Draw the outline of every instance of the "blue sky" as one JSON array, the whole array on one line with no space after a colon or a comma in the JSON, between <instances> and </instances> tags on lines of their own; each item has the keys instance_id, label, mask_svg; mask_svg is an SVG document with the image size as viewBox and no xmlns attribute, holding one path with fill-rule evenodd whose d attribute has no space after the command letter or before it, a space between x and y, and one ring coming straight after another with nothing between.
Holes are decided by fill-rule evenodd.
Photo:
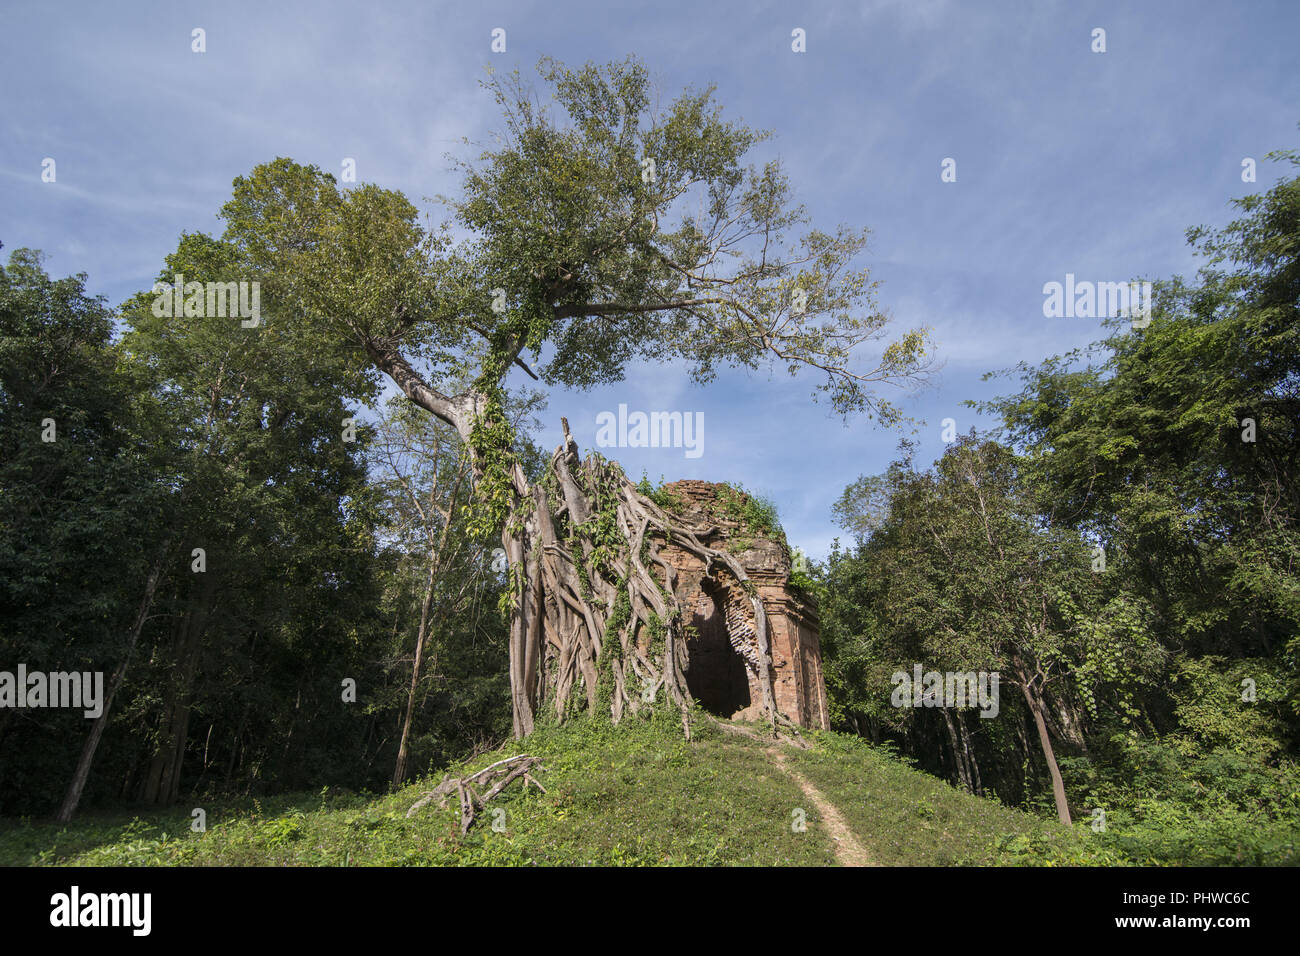
<instances>
[{"instance_id":1,"label":"blue sky","mask_svg":"<svg viewBox=\"0 0 1300 956\"><path fill-rule=\"evenodd\" d=\"M446 152L468 155L459 139L486 140L498 123L494 105L477 84L486 66L531 72L542 54L573 64L640 56L668 99L688 85L714 84L727 114L776 133L753 157L779 155L816 225L870 227L873 241L862 261L882 283L879 301L901 327L931 326L943 366L932 388L905 401L906 411L927 422L917 435L925 461L941 453L940 421L952 416L962 431L981 424L961 402L1011 391L1013 381L982 382L982 373L1083 345L1099 336L1099 320L1043 318L1043 284L1066 276L1114 282L1195 270L1184 230L1231 219L1230 199L1269 187L1281 170L1262 159L1269 150L1300 147L1300 3L1012 2L713 3L549 3L65 4L7 2L0 42L0 242L45 250L51 274L87 272L90 289L115 304L150 285L182 231L220 231L216 215L235 177L281 154L338 173L344 156L356 158L359 179L402 191L414 201L458 189ZM597 415L625 403L633 410L704 412L703 455L689 460L682 449L610 449L630 474L737 481L776 500L792 543L819 557L836 534L829 506L853 477L882 470L894 454L899 434L840 420L809 400L814 379L726 373L705 390L691 385L679 367L633 367L625 383L585 393L552 391L541 440L553 448L565 414L583 446L595 445ZM1259 161L1257 184L1240 180L1245 156ZM956 159L957 182L940 182L941 161ZM508 31L504 55L489 50L495 27ZM207 53L191 53L193 28L206 30ZM791 30L805 29L807 52L791 52ZM1091 52L1093 29L1106 30L1106 53ZM56 160L57 181L41 182L44 158Z\"/></svg>"}]
</instances>

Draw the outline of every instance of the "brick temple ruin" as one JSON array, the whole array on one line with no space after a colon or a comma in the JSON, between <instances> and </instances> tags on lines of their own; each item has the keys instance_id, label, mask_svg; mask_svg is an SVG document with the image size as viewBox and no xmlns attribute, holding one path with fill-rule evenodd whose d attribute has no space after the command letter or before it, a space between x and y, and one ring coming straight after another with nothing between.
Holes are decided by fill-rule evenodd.
<instances>
[{"instance_id":1,"label":"brick temple ruin","mask_svg":"<svg viewBox=\"0 0 1300 956\"><path fill-rule=\"evenodd\" d=\"M830 729L820 647L818 616L811 598L790 585L790 556L782 541L745 532L718 504L725 485L685 479L663 487L684 506L673 516L691 529L706 545L727 551L739 562L756 587L769 623L772 682L777 710L801 727ZM762 720L763 698L752 603L743 589L725 576L706 577L704 563L699 557L672 546L662 552L677 571L676 595L691 627L687 640L689 662L686 672L688 689L707 711L722 717L745 720Z\"/></svg>"}]
</instances>

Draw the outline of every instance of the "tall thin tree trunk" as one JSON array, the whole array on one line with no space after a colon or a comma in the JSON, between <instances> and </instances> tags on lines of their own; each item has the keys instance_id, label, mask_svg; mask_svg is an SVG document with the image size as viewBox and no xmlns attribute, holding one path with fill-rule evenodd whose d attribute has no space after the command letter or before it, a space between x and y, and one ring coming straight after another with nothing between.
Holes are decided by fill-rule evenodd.
<instances>
[{"instance_id":1,"label":"tall thin tree trunk","mask_svg":"<svg viewBox=\"0 0 1300 956\"><path fill-rule=\"evenodd\" d=\"M1062 778L1056 760L1043 715L1043 704L1030 689L1027 680L1021 680L1020 685L1035 722L1042 750L1051 776L1054 798L1060 822L1068 826L1072 824Z\"/></svg>"},{"instance_id":2,"label":"tall thin tree trunk","mask_svg":"<svg viewBox=\"0 0 1300 956\"><path fill-rule=\"evenodd\" d=\"M983 794L982 781L970 734L963 714L959 714L957 724L963 743L963 748L967 758L975 794Z\"/></svg>"},{"instance_id":3,"label":"tall thin tree trunk","mask_svg":"<svg viewBox=\"0 0 1300 956\"><path fill-rule=\"evenodd\" d=\"M179 690L175 676L167 682L160 712L157 719L157 745L149 761L136 798L145 803L154 804L159 803L163 777L167 766L167 756L173 736L173 722ZM192 597L191 606L175 623L172 629L171 641L165 650L171 657L171 669L173 676L179 668L180 649L185 646L192 626L194 613Z\"/></svg>"},{"instance_id":4,"label":"tall thin tree trunk","mask_svg":"<svg viewBox=\"0 0 1300 956\"><path fill-rule=\"evenodd\" d=\"M956 782L969 792L974 792L966 760L962 743L956 731L950 710L945 707L942 712L953 756Z\"/></svg>"},{"instance_id":5,"label":"tall thin tree trunk","mask_svg":"<svg viewBox=\"0 0 1300 956\"><path fill-rule=\"evenodd\" d=\"M238 765L237 761L240 755L242 743L242 738L249 714L249 706L245 705L242 711L239 723L232 739L231 748L224 777L223 789L229 791L234 773Z\"/></svg>"},{"instance_id":6,"label":"tall thin tree trunk","mask_svg":"<svg viewBox=\"0 0 1300 956\"><path fill-rule=\"evenodd\" d=\"M507 532L503 536L508 565L511 570L511 584L516 605L510 619L509 662L514 736L519 739L531 734L534 727L534 702L527 683L529 637L535 614L532 600L530 567L528 563L523 534Z\"/></svg>"},{"instance_id":7,"label":"tall thin tree trunk","mask_svg":"<svg viewBox=\"0 0 1300 956\"><path fill-rule=\"evenodd\" d=\"M179 795L184 756L188 740L188 726L192 708L194 687L204 640L212 611L218 581L209 571L193 597L174 651L174 678L170 683L160 724L161 731L159 746L154 758L142 798L145 802L165 805L173 802Z\"/></svg>"},{"instance_id":8,"label":"tall thin tree trunk","mask_svg":"<svg viewBox=\"0 0 1300 956\"><path fill-rule=\"evenodd\" d=\"M393 787L400 787L405 777L408 758L409 738L424 655L426 641L429 630L436 579L436 555L431 555L423 600L408 696L393 779Z\"/></svg>"},{"instance_id":9,"label":"tall thin tree trunk","mask_svg":"<svg viewBox=\"0 0 1300 956\"><path fill-rule=\"evenodd\" d=\"M147 577L144 593L128 638L126 653L111 677L107 687L100 715L94 720L83 746L77 765L56 818L61 823L69 822L77 810L101 739L111 715L111 705L116 693L123 682L143 628L153 604L158 582L173 541L173 535L168 534Z\"/></svg>"}]
</instances>

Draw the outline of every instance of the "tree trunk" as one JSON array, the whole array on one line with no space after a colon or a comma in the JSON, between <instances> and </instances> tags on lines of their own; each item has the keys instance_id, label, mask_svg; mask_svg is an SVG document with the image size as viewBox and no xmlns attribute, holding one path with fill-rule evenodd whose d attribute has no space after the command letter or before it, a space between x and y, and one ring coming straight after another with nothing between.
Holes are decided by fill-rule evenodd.
<instances>
[{"instance_id":1,"label":"tree trunk","mask_svg":"<svg viewBox=\"0 0 1300 956\"><path fill-rule=\"evenodd\" d=\"M968 761L970 775L974 788L973 792L983 795L982 781L971 738L964 715L959 714L957 724L963 743L963 749Z\"/></svg>"},{"instance_id":2,"label":"tree trunk","mask_svg":"<svg viewBox=\"0 0 1300 956\"><path fill-rule=\"evenodd\" d=\"M204 579L193 599L180 629L179 639L173 655L173 679L169 684L160 723L160 740L142 795L143 802L164 805L172 803L178 797L185 750L187 745L189 720L192 710L193 690L204 639L218 582L211 572L205 572Z\"/></svg>"},{"instance_id":3,"label":"tree trunk","mask_svg":"<svg viewBox=\"0 0 1300 956\"><path fill-rule=\"evenodd\" d=\"M239 723L232 739L231 747L224 778L223 789L229 792L234 773L237 768L242 746L242 739L249 715L250 707L246 704L241 713Z\"/></svg>"},{"instance_id":4,"label":"tree trunk","mask_svg":"<svg viewBox=\"0 0 1300 956\"><path fill-rule=\"evenodd\" d=\"M124 679L144 625L153 604L158 582L174 538L170 534L165 540L147 578L143 596L129 634L126 652L110 679L106 690L101 712L92 725L85 741L75 770L56 818L58 822L65 823L71 820L76 811L83 793L98 746L111 715L111 704Z\"/></svg>"},{"instance_id":5,"label":"tree trunk","mask_svg":"<svg viewBox=\"0 0 1300 956\"><path fill-rule=\"evenodd\" d=\"M421 672L426 640L429 630L436 579L436 558L431 554L422 607L413 664L411 680L393 779L393 788L400 787L405 777L408 758L408 744Z\"/></svg>"},{"instance_id":6,"label":"tree trunk","mask_svg":"<svg viewBox=\"0 0 1300 956\"><path fill-rule=\"evenodd\" d=\"M1042 750L1051 776L1054 798L1060 822L1068 826L1072 824L1062 778L1056 760L1043 715L1043 705L1037 694L1031 692L1028 681L1021 679L1020 685L1035 722Z\"/></svg>"},{"instance_id":7,"label":"tree trunk","mask_svg":"<svg viewBox=\"0 0 1300 956\"><path fill-rule=\"evenodd\" d=\"M956 731L950 710L945 707L942 711L953 757L955 782L961 786L968 792L974 792L962 744Z\"/></svg>"}]
</instances>

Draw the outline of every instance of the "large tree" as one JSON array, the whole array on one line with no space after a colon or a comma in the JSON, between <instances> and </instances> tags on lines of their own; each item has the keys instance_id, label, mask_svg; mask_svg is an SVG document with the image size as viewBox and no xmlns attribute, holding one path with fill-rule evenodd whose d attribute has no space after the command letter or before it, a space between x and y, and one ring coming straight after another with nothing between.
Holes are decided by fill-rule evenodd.
<instances>
[{"instance_id":1,"label":"large tree","mask_svg":"<svg viewBox=\"0 0 1300 956\"><path fill-rule=\"evenodd\" d=\"M1036 488L1015 454L995 442L970 436L951 445L930 471L915 470L910 451L881 477L861 479L847 489L835 512L860 541L857 558L846 577L832 567L833 580L868 581L862 604L848 615L840 602L831 603L829 629L833 642L844 643L844 630L862 610L869 610L865 659L858 666L884 690L884 674L915 661L940 672L994 671L1020 694L1049 777L1059 818L1070 823L1069 805L1053 738L1083 748L1085 719L1097 691L1114 683L1132 683L1151 662L1141 608L1123 600L1109 601L1100 576L1093 571L1087 541L1036 502ZM959 781L974 790L980 775L961 716L941 711ZM1015 722L1017 710L1007 706L1007 716Z\"/></svg>"},{"instance_id":2,"label":"large tree","mask_svg":"<svg viewBox=\"0 0 1300 956\"><path fill-rule=\"evenodd\" d=\"M1292 175L1266 191L1233 202L1244 215L1220 230L1191 229L1187 236L1206 260L1194 282L1176 278L1156 284L1151 322L1144 329L1116 322L1108 337L1087 350L1020 367L1023 391L983 406L1003 418L1009 440L1024 453L1044 496L1055 502L1058 516L1101 542L1111 563L1122 562L1128 586L1156 609L1174 653L1254 659L1260 669L1294 671L1300 656L1300 480L1300 177ZM1300 168L1300 153L1269 154L1279 162ZM1290 705L1300 714L1300 681L1291 680Z\"/></svg>"},{"instance_id":3,"label":"large tree","mask_svg":"<svg viewBox=\"0 0 1300 956\"><path fill-rule=\"evenodd\" d=\"M316 343L392 379L410 400L455 429L471 451L476 490L475 530L500 534L511 572L510 675L515 734L527 735L544 700L563 716L569 704L607 709L615 720L661 691L686 714L685 651L671 570L658 553L667 540L706 559L711 573L747 581L738 562L686 532L610 463L594 454L583 460L567 430L543 480L530 483L513 450L514 438L502 406L505 380L518 367L549 385L583 388L622 380L630 362L685 360L697 382L708 382L725 366L755 369L775 364L818 375L816 389L839 414L864 413L891 425L902 417L872 386L919 383L928 367L927 338L919 329L884 342L889 318L874 305L875 282L853 263L865 246L865 231L812 229L778 161L743 165L765 135L723 118L710 90L685 92L666 108L657 107L645 68L634 60L570 70L545 59L539 69L556 109L514 75L487 81L505 120L496 145L463 166L463 194L445 202L452 218L435 229L421 228L415 207L401 194L368 184L342 191L325 172L280 158L239 179L223 214L243 279L259 280L269 324L293 323ZM755 595L752 606L760 660L769 661L764 610ZM768 712L777 721L769 671L761 674ZM865 362L858 347L880 345Z\"/></svg>"},{"instance_id":4,"label":"large tree","mask_svg":"<svg viewBox=\"0 0 1300 956\"><path fill-rule=\"evenodd\" d=\"M206 719L206 752L222 750L228 742L211 736L219 727L231 731L231 753L247 749L240 738L274 709L287 721L287 740L334 677L320 665L350 658L349 631L364 617L359 609L371 592L369 522L362 506L366 476L360 441L342 441L349 397L366 394L366 383L343 359L324 353L313 355L301 329L287 322L252 336L236 317L212 315L202 291L182 310L166 309L170 294L141 293L122 306L124 333L111 354L132 398L116 424L140 448L141 472L128 503L149 494L148 535L125 566L144 568L127 579L138 583L122 645L96 657L113 661L101 714L89 725L58 815L66 821L76 812L109 724L129 719L134 737L151 751L138 769L124 770L134 794L145 802L170 803L179 796L193 724ZM237 270L233 247L201 234L183 235L160 281L218 282ZM268 704L251 684L268 673L267 659L281 652L293 662L288 693L267 692ZM116 502L107 489L88 489L87 500L104 509ZM290 757L288 745L276 755L282 769ZM288 697L293 704L286 715L277 702Z\"/></svg>"},{"instance_id":5,"label":"large tree","mask_svg":"<svg viewBox=\"0 0 1300 956\"><path fill-rule=\"evenodd\" d=\"M140 435L130 376L119 367L111 347L111 314L102 301L85 294L85 274L54 280L45 273L38 252L18 248L0 270L0 623L0 660L6 669L22 663L38 671L93 670L95 660L119 659L130 642L141 582L149 577L149 541L157 529L164 493L153 479L147 440ZM64 766L75 757L75 743L88 726L80 711L0 708L0 754L6 785L0 806L6 812L28 812L56 798ZM106 690L110 698L119 680L115 671ZM101 734L106 717L89 724Z\"/></svg>"}]
</instances>

